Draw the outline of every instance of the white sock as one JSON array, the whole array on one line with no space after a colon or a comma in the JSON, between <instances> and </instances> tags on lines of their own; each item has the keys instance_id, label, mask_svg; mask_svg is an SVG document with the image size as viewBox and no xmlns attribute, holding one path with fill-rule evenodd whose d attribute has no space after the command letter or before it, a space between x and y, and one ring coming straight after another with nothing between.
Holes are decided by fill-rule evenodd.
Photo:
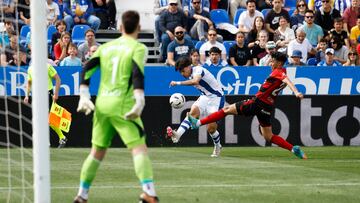
<instances>
[{"instance_id":1,"label":"white sock","mask_svg":"<svg viewBox=\"0 0 360 203\"><path fill-rule=\"evenodd\" d=\"M148 182L146 183L142 183L142 188L144 192L151 196L155 197L156 195L155 188L153 182Z\"/></svg>"},{"instance_id":2,"label":"white sock","mask_svg":"<svg viewBox=\"0 0 360 203\"><path fill-rule=\"evenodd\" d=\"M210 134L210 135L213 140L214 145L221 145L220 142L220 136L218 131L216 131L212 134Z\"/></svg>"},{"instance_id":3,"label":"white sock","mask_svg":"<svg viewBox=\"0 0 360 203\"><path fill-rule=\"evenodd\" d=\"M190 128L191 124L187 117L182 121L182 122L179 127L176 131L179 136L179 138Z\"/></svg>"},{"instance_id":4,"label":"white sock","mask_svg":"<svg viewBox=\"0 0 360 203\"><path fill-rule=\"evenodd\" d=\"M78 192L78 196L79 196L84 199L87 200L88 198L89 189L88 189L81 187L80 187Z\"/></svg>"}]
</instances>

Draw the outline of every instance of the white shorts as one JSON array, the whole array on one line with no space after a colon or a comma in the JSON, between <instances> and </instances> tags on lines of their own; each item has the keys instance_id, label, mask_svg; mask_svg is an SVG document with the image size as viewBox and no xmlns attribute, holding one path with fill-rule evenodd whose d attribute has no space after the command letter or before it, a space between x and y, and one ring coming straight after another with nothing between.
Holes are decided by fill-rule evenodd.
<instances>
[{"instance_id":1,"label":"white shorts","mask_svg":"<svg viewBox=\"0 0 360 203\"><path fill-rule=\"evenodd\" d=\"M222 108L224 107L225 101L225 97L209 97L205 95L201 95L195 102L193 105L197 106L199 108L200 112L200 118L205 117L212 113L216 112Z\"/></svg>"}]
</instances>

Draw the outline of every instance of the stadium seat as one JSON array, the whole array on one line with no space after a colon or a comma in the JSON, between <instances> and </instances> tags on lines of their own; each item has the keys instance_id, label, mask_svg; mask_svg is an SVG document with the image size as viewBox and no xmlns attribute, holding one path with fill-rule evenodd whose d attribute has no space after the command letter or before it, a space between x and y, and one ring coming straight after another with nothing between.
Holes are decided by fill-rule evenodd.
<instances>
[{"instance_id":1,"label":"stadium seat","mask_svg":"<svg viewBox=\"0 0 360 203\"><path fill-rule=\"evenodd\" d=\"M51 43L52 36L56 31L57 33L56 27L53 25L49 25L49 26L47 30L47 42L49 46Z\"/></svg>"},{"instance_id":2,"label":"stadium seat","mask_svg":"<svg viewBox=\"0 0 360 203\"><path fill-rule=\"evenodd\" d=\"M228 57L229 55L229 51L230 47L231 47L237 42L233 41L224 41L223 44L225 47L227 54Z\"/></svg>"},{"instance_id":3,"label":"stadium seat","mask_svg":"<svg viewBox=\"0 0 360 203\"><path fill-rule=\"evenodd\" d=\"M286 0L285 3L284 7L291 8L295 8L296 6L296 1L294 0Z\"/></svg>"},{"instance_id":4,"label":"stadium seat","mask_svg":"<svg viewBox=\"0 0 360 203\"><path fill-rule=\"evenodd\" d=\"M290 16L292 16L294 12L296 9L297 8L290 8L288 12Z\"/></svg>"},{"instance_id":5,"label":"stadium seat","mask_svg":"<svg viewBox=\"0 0 360 203\"><path fill-rule=\"evenodd\" d=\"M310 58L307 60L307 64L310 66L316 66L317 65L317 61L316 58Z\"/></svg>"},{"instance_id":6,"label":"stadium seat","mask_svg":"<svg viewBox=\"0 0 360 203\"><path fill-rule=\"evenodd\" d=\"M30 33L30 26L28 25L24 25L21 27L20 34L20 45L25 46L26 42L26 37L28 33L29 31Z\"/></svg>"},{"instance_id":7,"label":"stadium seat","mask_svg":"<svg viewBox=\"0 0 360 203\"><path fill-rule=\"evenodd\" d=\"M76 44L77 45L78 45L83 42L85 41L85 32L89 29L91 28L87 25L75 25L72 30L72 42Z\"/></svg>"},{"instance_id":8,"label":"stadium seat","mask_svg":"<svg viewBox=\"0 0 360 203\"><path fill-rule=\"evenodd\" d=\"M238 21L240 16L242 12L246 11L246 9L244 8L238 8L240 9L236 9L238 10L236 11L233 23L237 28L238 26Z\"/></svg>"},{"instance_id":9,"label":"stadium seat","mask_svg":"<svg viewBox=\"0 0 360 203\"><path fill-rule=\"evenodd\" d=\"M195 47L198 51L200 48L204 43L203 41L198 41L195 45Z\"/></svg>"},{"instance_id":10,"label":"stadium seat","mask_svg":"<svg viewBox=\"0 0 360 203\"><path fill-rule=\"evenodd\" d=\"M272 10L270 9L264 9L260 12L264 15L264 19L265 18L268 12Z\"/></svg>"},{"instance_id":11,"label":"stadium seat","mask_svg":"<svg viewBox=\"0 0 360 203\"><path fill-rule=\"evenodd\" d=\"M230 22L229 17L226 10L220 9L213 9L215 10L211 10L210 15L211 20L213 21L215 25L222 23L228 23Z\"/></svg>"}]
</instances>

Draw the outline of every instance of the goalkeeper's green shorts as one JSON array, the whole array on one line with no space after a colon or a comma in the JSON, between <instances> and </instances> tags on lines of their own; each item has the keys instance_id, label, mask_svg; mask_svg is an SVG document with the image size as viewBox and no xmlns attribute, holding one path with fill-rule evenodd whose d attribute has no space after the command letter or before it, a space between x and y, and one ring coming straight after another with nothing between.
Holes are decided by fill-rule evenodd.
<instances>
[{"instance_id":1,"label":"goalkeeper's green shorts","mask_svg":"<svg viewBox=\"0 0 360 203\"><path fill-rule=\"evenodd\" d=\"M145 134L141 117L134 120L125 120L119 116L112 116L102 115L95 111L93 120L92 139L92 144L102 148L108 148L111 144L111 142L115 134L118 133L124 144L130 149L140 145L145 144Z\"/></svg>"}]
</instances>

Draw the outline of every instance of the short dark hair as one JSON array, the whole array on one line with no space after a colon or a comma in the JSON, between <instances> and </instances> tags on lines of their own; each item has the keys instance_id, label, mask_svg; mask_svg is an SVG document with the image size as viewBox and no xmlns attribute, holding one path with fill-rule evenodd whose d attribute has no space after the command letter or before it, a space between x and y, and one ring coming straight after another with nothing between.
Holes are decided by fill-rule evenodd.
<instances>
[{"instance_id":1,"label":"short dark hair","mask_svg":"<svg viewBox=\"0 0 360 203\"><path fill-rule=\"evenodd\" d=\"M63 20L58 20L55 22L55 26L57 29L58 26L62 24L63 26L64 24L66 28L66 22Z\"/></svg>"},{"instance_id":2,"label":"short dark hair","mask_svg":"<svg viewBox=\"0 0 360 203\"><path fill-rule=\"evenodd\" d=\"M343 22L343 18L342 17L338 17L334 19L334 23L339 22Z\"/></svg>"},{"instance_id":3,"label":"short dark hair","mask_svg":"<svg viewBox=\"0 0 360 203\"><path fill-rule=\"evenodd\" d=\"M277 61L284 63L287 61L287 55L283 53L279 52L275 52L271 54L271 57Z\"/></svg>"},{"instance_id":4,"label":"short dark hair","mask_svg":"<svg viewBox=\"0 0 360 203\"><path fill-rule=\"evenodd\" d=\"M122 14L122 23L124 30L125 33L130 34L134 33L138 26L139 25L140 17L138 12L133 10L129 10Z\"/></svg>"},{"instance_id":5,"label":"short dark hair","mask_svg":"<svg viewBox=\"0 0 360 203\"><path fill-rule=\"evenodd\" d=\"M192 49L190 52L190 56L191 56L195 53L198 53L199 55L199 51L196 49Z\"/></svg>"},{"instance_id":6,"label":"short dark hair","mask_svg":"<svg viewBox=\"0 0 360 203\"><path fill-rule=\"evenodd\" d=\"M306 13L310 13L314 14L314 11L310 9L309 9L304 12Z\"/></svg>"},{"instance_id":7,"label":"short dark hair","mask_svg":"<svg viewBox=\"0 0 360 203\"><path fill-rule=\"evenodd\" d=\"M255 3L256 5L256 1L254 0L247 0L246 3L247 6L249 3Z\"/></svg>"},{"instance_id":8,"label":"short dark hair","mask_svg":"<svg viewBox=\"0 0 360 203\"><path fill-rule=\"evenodd\" d=\"M87 31L86 29L85 35L90 32L91 32L95 35L96 34L94 30L92 29L88 29Z\"/></svg>"},{"instance_id":9,"label":"short dark hair","mask_svg":"<svg viewBox=\"0 0 360 203\"><path fill-rule=\"evenodd\" d=\"M216 53L221 54L221 50L217 47L215 46L211 48L210 47L209 54L214 53Z\"/></svg>"},{"instance_id":10,"label":"short dark hair","mask_svg":"<svg viewBox=\"0 0 360 203\"><path fill-rule=\"evenodd\" d=\"M175 66L175 71L179 71L186 67L190 66L191 65L191 61L189 57L181 57L176 61Z\"/></svg>"},{"instance_id":11,"label":"short dark hair","mask_svg":"<svg viewBox=\"0 0 360 203\"><path fill-rule=\"evenodd\" d=\"M328 43L328 40L324 37L320 39L319 42L320 43L321 42Z\"/></svg>"}]
</instances>

